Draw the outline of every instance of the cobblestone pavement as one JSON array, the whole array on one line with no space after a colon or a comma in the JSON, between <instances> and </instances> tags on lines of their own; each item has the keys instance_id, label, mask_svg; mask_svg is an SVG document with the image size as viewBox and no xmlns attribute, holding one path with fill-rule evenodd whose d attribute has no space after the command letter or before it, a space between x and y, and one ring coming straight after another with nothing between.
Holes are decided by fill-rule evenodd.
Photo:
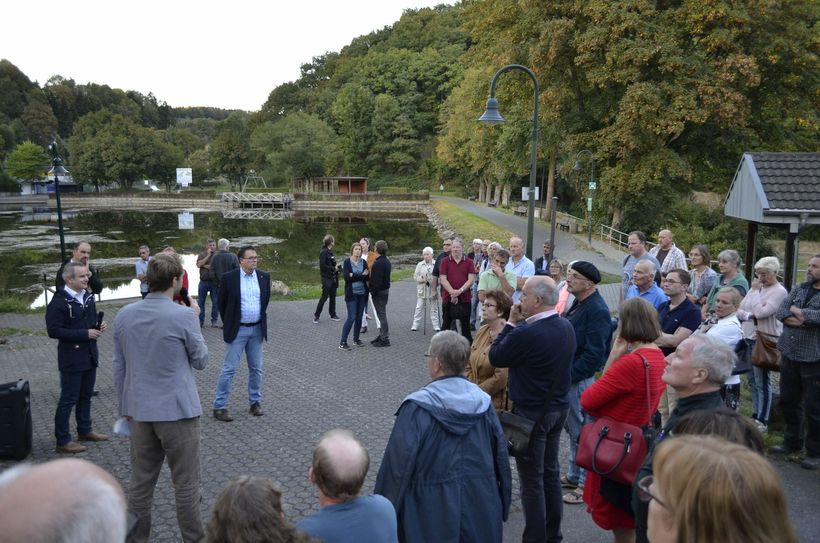
<instances>
[{"instance_id":1,"label":"cobblestone pavement","mask_svg":"<svg viewBox=\"0 0 820 543\"><path fill-rule=\"evenodd\" d=\"M313 444L323 432L338 427L351 429L371 452L371 467L364 491L370 493L398 406L405 395L428 382L423 355L432 333L428 323L427 335L410 331L416 288L410 280L394 283L388 308L392 348L373 348L367 342L375 336L375 327L361 337L367 345L347 353L337 349L342 323L330 321L325 314L318 325L311 323L315 301L275 302L269 305L269 340L264 346L263 405L266 415L258 418L248 414L246 366L237 372L228 409L237 419L227 424L212 419L211 406L224 352L220 329L202 329L210 350L210 360L206 369L196 374L203 411L201 434L203 517L207 522L210 507L222 485L239 474L263 475L277 481L283 492L286 514L293 522L317 509L319 498L307 478ZM31 382L35 445L28 461L41 462L59 457L54 450L53 418L59 392L55 341L45 336L43 314L23 315L1 314L0 328L8 343L0 346L0 383L25 378ZM817 474L802 472L792 464L779 463L793 504L806 525L804 535L817 541L812 519L819 507ZM117 412L110 365L113 335L110 331L100 341L101 363L96 381L100 395L92 400L93 429L109 434ZM155 494L152 541L177 541L179 537L168 468L164 467ZM113 435L109 442L89 444L88 451L78 455L107 469L127 488L129 473L128 439ZM582 506L566 506L564 521L565 541L609 541L611 537L596 528ZM524 522L515 496L510 520L505 527L505 541L519 541ZM113 304L101 304L110 323L117 312ZM567 444L562 442L562 465L566 466ZM338 298L340 315L345 315L342 297ZM0 471L14 462L1 461Z\"/></svg>"}]
</instances>

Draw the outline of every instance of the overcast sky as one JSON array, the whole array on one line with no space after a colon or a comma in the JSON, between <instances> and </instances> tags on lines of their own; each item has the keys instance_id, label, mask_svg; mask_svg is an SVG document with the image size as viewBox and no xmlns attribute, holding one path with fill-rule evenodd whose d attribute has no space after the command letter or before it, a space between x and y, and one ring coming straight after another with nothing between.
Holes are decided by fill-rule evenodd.
<instances>
[{"instance_id":1,"label":"overcast sky","mask_svg":"<svg viewBox=\"0 0 820 543\"><path fill-rule=\"evenodd\" d=\"M455 3L451 0L228 0L141 0L135 3L116 0L77 0L73 2L50 0L11 0L2 4L3 28L0 34L0 57L9 60L31 79L42 85L52 76L58 74L82 84L91 82L153 95L172 106L210 106L231 109L258 110L276 85L298 79L300 65L329 51L338 51L356 37L395 23L405 9Z\"/></svg>"}]
</instances>

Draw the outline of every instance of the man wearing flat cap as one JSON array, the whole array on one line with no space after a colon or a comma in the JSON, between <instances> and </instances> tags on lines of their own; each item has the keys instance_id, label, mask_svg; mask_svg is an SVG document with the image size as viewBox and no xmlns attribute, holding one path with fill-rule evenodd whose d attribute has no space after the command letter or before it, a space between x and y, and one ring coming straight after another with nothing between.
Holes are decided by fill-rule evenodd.
<instances>
[{"instance_id":1,"label":"man wearing flat cap","mask_svg":"<svg viewBox=\"0 0 820 543\"><path fill-rule=\"evenodd\" d=\"M583 487L585 473L574 462L578 439L584 420L584 416L580 404L580 395L594 382L594 374L603 367L608 356L612 330L609 308L595 286L602 280L599 271L593 264L585 261L577 261L572 264L567 276L567 289L575 298L563 316L569 320L574 329L576 337L576 347L571 370L571 386L569 396L569 412L564 426L570 437L570 464L566 476L562 477L563 486L571 490L575 487ZM578 497L571 492L564 497L566 503L580 503L583 501L572 501Z\"/></svg>"}]
</instances>

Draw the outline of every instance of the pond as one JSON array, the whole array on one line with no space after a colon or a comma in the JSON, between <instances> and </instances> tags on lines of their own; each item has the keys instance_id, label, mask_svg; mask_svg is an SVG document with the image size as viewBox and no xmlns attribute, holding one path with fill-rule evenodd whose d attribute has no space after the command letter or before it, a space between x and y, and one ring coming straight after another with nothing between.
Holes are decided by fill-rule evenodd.
<instances>
[{"instance_id":1,"label":"pond","mask_svg":"<svg viewBox=\"0 0 820 543\"><path fill-rule=\"evenodd\" d=\"M273 278L292 287L319 284L318 257L324 235L330 233L336 238L335 254L340 263L349 252L351 244L365 235L373 240L385 239L390 247L389 255L394 264L418 262L424 245L440 246L440 239L424 214L410 213L342 212L286 212L283 218L270 218L283 214L269 210L175 210L104 210L64 211L64 226L67 254L75 240L87 240L92 246L91 263L99 270L105 287L101 300L139 297L139 284L133 274L139 246L146 243L154 254L167 246L173 246L182 257L189 276L189 290L196 294L199 274L195 264L197 254L203 250L207 239L228 238L234 251L246 243L257 246L260 258L259 269L271 272ZM44 281L51 287L60 264L59 237L56 214L53 210L0 211L0 292L26 297L34 308L45 304Z\"/></svg>"}]
</instances>

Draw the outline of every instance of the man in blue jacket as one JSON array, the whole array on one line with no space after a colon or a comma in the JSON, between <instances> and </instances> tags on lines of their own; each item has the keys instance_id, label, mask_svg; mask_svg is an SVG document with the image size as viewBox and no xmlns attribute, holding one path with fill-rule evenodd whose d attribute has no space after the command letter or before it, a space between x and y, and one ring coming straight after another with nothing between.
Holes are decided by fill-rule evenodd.
<instances>
[{"instance_id":1,"label":"man in blue jacket","mask_svg":"<svg viewBox=\"0 0 820 543\"><path fill-rule=\"evenodd\" d=\"M94 295L88 292L89 270L85 263L67 262L62 269L63 288L58 289L47 308L46 323L49 337L58 339L58 366L60 373L60 396L55 416L55 435L57 442L56 451L63 453L78 453L86 450L86 446L72 440L69 425L71 411L75 408L79 441L105 441L109 437L92 431L91 402L98 364L97 340L108 327L103 323L98 327Z\"/></svg>"},{"instance_id":2,"label":"man in blue jacket","mask_svg":"<svg viewBox=\"0 0 820 543\"><path fill-rule=\"evenodd\" d=\"M501 542L503 522L507 519L511 493L511 476L505 438L490 397L463 376L470 353L469 341L454 331L442 331L433 336L427 356L428 370L433 382L406 397L399 409L377 478L374 492L388 498L396 508L399 541L424 543L471 542Z\"/></svg>"},{"instance_id":3,"label":"man in blue jacket","mask_svg":"<svg viewBox=\"0 0 820 543\"><path fill-rule=\"evenodd\" d=\"M520 302L514 306L509 319L491 347L489 358L492 366L509 368L509 398L514 402L514 412L536 422L531 439L530 455L516 458L525 522L523 542L549 542L562 540L560 527L563 511L558 455L561 431L567 416L571 365L576 345L574 330L569 322L558 315L554 308L559 297L554 282L549 276L531 276L525 282L521 292Z\"/></svg>"},{"instance_id":4,"label":"man in blue jacket","mask_svg":"<svg viewBox=\"0 0 820 543\"><path fill-rule=\"evenodd\" d=\"M564 317L570 321L575 332L576 347L572 362L569 401L569 412L564 426L570 438L570 459L567 474L562 480L562 486L573 491L564 496L564 502L572 504L583 503L581 488L585 481L585 472L574 461L581 429L586 419L580 405L580 396L594 381L594 374L603 367L608 356L612 329L610 313L607 305L595 286L601 281L600 273L593 264L583 261L572 262L571 268L567 274L567 289L574 297L574 303L564 312Z\"/></svg>"}]
</instances>

